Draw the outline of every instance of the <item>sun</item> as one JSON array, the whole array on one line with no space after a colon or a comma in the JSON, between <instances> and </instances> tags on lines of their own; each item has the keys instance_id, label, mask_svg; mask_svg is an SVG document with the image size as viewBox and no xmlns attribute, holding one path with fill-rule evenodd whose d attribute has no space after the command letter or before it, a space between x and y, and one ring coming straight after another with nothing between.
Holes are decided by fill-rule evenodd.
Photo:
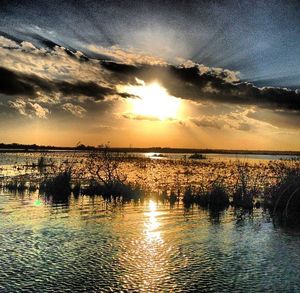
<instances>
[{"instance_id":1,"label":"sun","mask_svg":"<svg viewBox=\"0 0 300 293\"><path fill-rule=\"evenodd\" d=\"M177 98L170 95L166 89L156 82L148 84L141 80L137 79L138 85L133 85L123 86L122 90L127 93L132 95L137 98L129 98L129 108L130 114L135 116L141 119L160 120L171 120L178 119L179 112L181 103L181 100Z\"/></svg>"}]
</instances>

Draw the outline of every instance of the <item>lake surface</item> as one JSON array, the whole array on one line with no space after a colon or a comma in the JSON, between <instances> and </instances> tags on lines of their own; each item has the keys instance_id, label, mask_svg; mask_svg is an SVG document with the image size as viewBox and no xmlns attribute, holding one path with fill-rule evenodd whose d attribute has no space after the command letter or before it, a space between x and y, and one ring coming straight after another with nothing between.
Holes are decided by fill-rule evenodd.
<instances>
[{"instance_id":1,"label":"lake surface","mask_svg":"<svg viewBox=\"0 0 300 293\"><path fill-rule=\"evenodd\" d=\"M72 196L67 204L53 204L44 197L38 195L38 191L29 194L27 189L24 194L12 194L0 188L0 292L194 292L300 292L300 232L285 229L274 224L269 214L261 209L254 209L251 214L229 208L222 212L214 212L195 207L187 209L180 203L172 207L159 201L150 193L144 202L123 204L106 202L100 197L79 196L78 200ZM172 187L176 180L188 184L196 184L199 179L212 178L221 174L230 182L235 171L234 157L217 155L208 155L209 159L192 162L187 167L182 159L185 154L181 154L169 161L156 156L145 164L136 162L122 166L132 180L143 182L152 190L159 191L166 187ZM39 178L40 174L38 170L30 167L42 155L39 153L1 153L0 158L0 176L28 176L26 178ZM259 162L277 158L248 157L243 155L244 160L254 163L250 178L263 178L265 173L270 173L270 166ZM57 162L69 160L74 155L61 152L54 152L45 156ZM74 161L80 161L82 154L77 155ZM145 157L152 157L153 154L141 154Z\"/></svg>"},{"instance_id":2,"label":"lake surface","mask_svg":"<svg viewBox=\"0 0 300 293\"><path fill-rule=\"evenodd\" d=\"M77 200L72 198L68 205L51 205L42 199L37 202L37 194L24 196L1 194L0 199L0 292L110 292L114 291L137 292L300 292L300 234L294 231L288 231L274 226L269 216L260 209L255 209L252 214L241 214L230 209L220 213L214 213L197 208L187 210L180 205L173 206L150 200L137 204L109 204L98 198L81 197Z\"/></svg>"},{"instance_id":3,"label":"lake surface","mask_svg":"<svg viewBox=\"0 0 300 293\"><path fill-rule=\"evenodd\" d=\"M278 155L256 154L233 154L235 153L229 154L213 153L209 153L207 154L203 154L206 159L211 160L233 160L250 161L254 161L277 160L288 160L296 157L293 155L282 155L276 154ZM154 159L181 159L188 158L193 154L189 153L130 153L136 156L144 157L148 157Z\"/></svg>"}]
</instances>

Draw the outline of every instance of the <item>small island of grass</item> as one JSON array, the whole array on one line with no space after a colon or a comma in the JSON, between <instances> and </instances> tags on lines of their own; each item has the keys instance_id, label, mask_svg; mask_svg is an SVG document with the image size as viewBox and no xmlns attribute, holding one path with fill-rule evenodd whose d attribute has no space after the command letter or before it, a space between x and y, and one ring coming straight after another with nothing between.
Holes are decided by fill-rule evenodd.
<instances>
[{"instance_id":1,"label":"small island of grass","mask_svg":"<svg viewBox=\"0 0 300 293\"><path fill-rule=\"evenodd\" d=\"M151 157L165 158L168 156L160 153L159 154L155 154Z\"/></svg>"},{"instance_id":2,"label":"small island of grass","mask_svg":"<svg viewBox=\"0 0 300 293\"><path fill-rule=\"evenodd\" d=\"M199 160L203 159L206 159L206 156L202 155L204 154L197 153L192 154L190 157L189 155L189 159L201 159Z\"/></svg>"}]
</instances>

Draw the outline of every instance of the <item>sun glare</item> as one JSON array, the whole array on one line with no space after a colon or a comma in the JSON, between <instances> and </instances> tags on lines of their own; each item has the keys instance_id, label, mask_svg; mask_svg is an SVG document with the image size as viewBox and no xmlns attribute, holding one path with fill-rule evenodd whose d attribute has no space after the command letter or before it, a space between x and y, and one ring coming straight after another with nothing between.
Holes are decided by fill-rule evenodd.
<instances>
[{"instance_id":1,"label":"sun glare","mask_svg":"<svg viewBox=\"0 0 300 293\"><path fill-rule=\"evenodd\" d=\"M132 85L124 86L122 90L138 98L129 99L130 107L130 111L132 115L139 116L142 120L142 118L146 118L156 120L170 120L178 118L181 101L177 98L169 95L166 89L156 82L149 84L145 84L142 80L137 80L139 84L134 86Z\"/></svg>"}]
</instances>

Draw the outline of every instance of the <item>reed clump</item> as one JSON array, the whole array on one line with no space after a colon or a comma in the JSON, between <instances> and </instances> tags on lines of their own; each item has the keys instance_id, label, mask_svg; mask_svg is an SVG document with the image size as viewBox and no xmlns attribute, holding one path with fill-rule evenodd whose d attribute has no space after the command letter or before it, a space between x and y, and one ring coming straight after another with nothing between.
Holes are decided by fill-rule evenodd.
<instances>
[{"instance_id":1,"label":"reed clump","mask_svg":"<svg viewBox=\"0 0 300 293\"><path fill-rule=\"evenodd\" d=\"M248 209L252 209L254 205L254 196L257 195L258 191L256 185L256 180L252 178L252 182L250 179L250 166L246 163L243 164L239 163L237 165L237 178L236 183L234 187L232 204L234 207Z\"/></svg>"},{"instance_id":2,"label":"reed clump","mask_svg":"<svg viewBox=\"0 0 300 293\"><path fill-rule=\"evenodd\" d=\"M183 199L182 199L185 206L189 206L193 204L196 204L206 208L213 209L224 209L229 206L229 196L227 191L224 185L220 182L214 182L211 186L207 187L200 187L196 188L188 185L184 192Z\"/></svg>"},{"instance_id":3,"label":"reed clump","mask_svg":"<svg viewBox=\"0 0 300 293\"><path fill-rule=\"evenodd\" d=\"M71 193L71 172L70 170L66 170L53 177L45 179L40 183L39 190L44 193L48 196L52 196L54 200L63 200L67 199L70 195Z\"/></svg>"},{"instance_id":4,"label":"reed clump","mask_svg":"<svg viewBox=\"0 0 300 293\"><path fill-rule=\"evenodd\" d=\"M295 169L290 169L285 172L279 182L269 187L266 192L265 199L265 204L272 212L274 216L278 220L287 224L300 225L300 168Z\"/></svg>"},{"instance_id":5,"label":"reed clump","mask_svg":"<svg viewBox=\"0 0 300 293\"><path fill-rule=\"evenodd\" d=\"M4 184L4 188L9 191L12 192L17 193L15 192L23 193L28 187L25 180L19 179L21 180L15 179L14 180L10 180Z\"/></svg>"}]
</instances>

